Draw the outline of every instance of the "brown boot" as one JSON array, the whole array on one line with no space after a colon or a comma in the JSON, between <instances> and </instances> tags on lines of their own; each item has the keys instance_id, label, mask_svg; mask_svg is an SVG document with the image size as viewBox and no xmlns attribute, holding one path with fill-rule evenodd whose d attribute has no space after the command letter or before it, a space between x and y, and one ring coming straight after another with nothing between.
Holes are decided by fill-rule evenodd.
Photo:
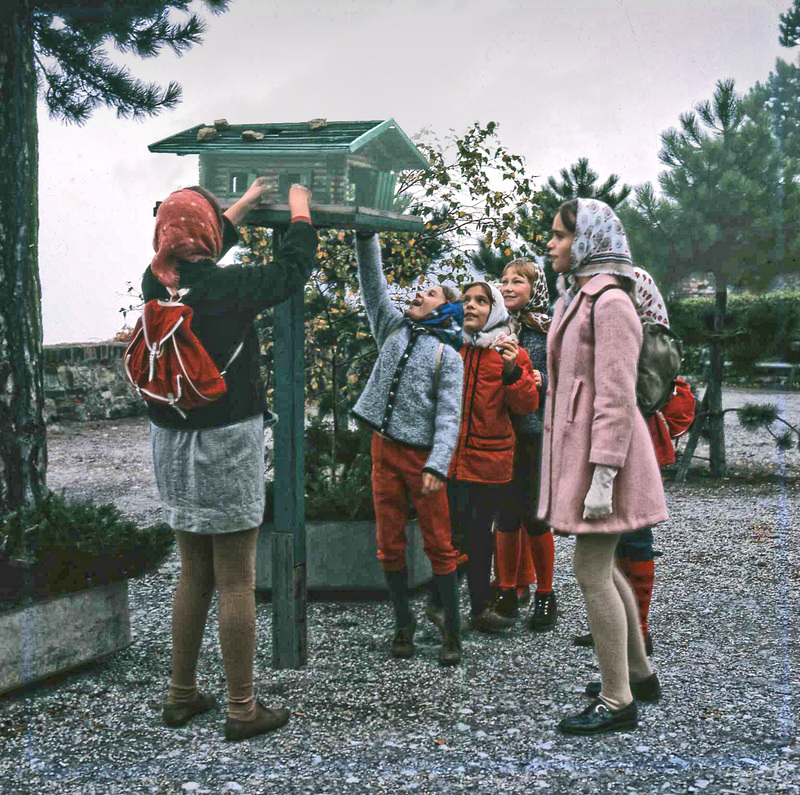
<instances>
[{"instance_id":1,"label":"brown boot","mask_svg":"<svg viewBox=\"0 0 800 795\"><path fill-rule=\"evenodd\" d=\"M175 728L185 725L192 717L209 711L215 707L217 702L213 695L208 695L198 692L197 697L194 701L181 703L175 703L165 702L163 706L162 717L166 725Z\"/></svg>"},{"instance_id":2,"label":"brown boot","mask_svg":"<svg viewBox=\"0 0 800 795\"><path fill-rule=\"evenodd\" d=\"M256 707L256 715L253 720L245 721L234 718L228 717L224 728L225 739L229 741L241 741L279 728L287 723L291 712L286 708L278 708L274 709L265 707L258 701Z\"/></svg>"}]
</instances>

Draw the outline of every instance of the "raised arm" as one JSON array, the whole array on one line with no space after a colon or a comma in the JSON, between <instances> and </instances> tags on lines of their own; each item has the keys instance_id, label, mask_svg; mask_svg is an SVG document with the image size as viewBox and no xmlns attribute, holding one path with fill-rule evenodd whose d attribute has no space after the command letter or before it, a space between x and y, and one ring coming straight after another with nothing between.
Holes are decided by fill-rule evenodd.
<instances>
[{"instance_id":1,"label":"raised arm","mask_svg":"<svg viewBox=\"0 0 800 795\"><path fill-rule=\"evenodd\" d=\"M361 293L373 335L380 348L386 339L403 321L403 316L390 297L386 280L383 273L379 238L377 234L365 235L359 232L356 236L356 254L358 265L358 276Z\"/></svg>"}]
</instances>

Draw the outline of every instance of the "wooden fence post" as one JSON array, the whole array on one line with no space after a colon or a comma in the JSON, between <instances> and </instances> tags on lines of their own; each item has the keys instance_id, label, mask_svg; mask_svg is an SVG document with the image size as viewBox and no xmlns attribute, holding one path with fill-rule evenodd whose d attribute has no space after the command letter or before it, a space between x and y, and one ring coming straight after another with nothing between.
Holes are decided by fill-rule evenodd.
<instances>
[{"instance_id":1,"label":"wooden fence post","mask_svg":"<svg viewBox=\"0 0 800 795\"><path fill-rule=\"evenodd\" d=\"M280 420L274 427L274 472L275 520L272 540L273 668L301 668L307 660L306 587L306 537L304 503L304 290L299 290L291 297L274 308L274 348L275 408ZM273 256L278 257L283 230L275 229L273 236Z\"/></svg>"}]
</instances>

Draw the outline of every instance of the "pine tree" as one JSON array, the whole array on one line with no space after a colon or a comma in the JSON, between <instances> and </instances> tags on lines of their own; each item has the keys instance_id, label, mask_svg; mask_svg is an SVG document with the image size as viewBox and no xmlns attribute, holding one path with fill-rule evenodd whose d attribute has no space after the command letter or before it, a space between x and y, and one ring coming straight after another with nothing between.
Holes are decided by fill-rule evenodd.
<instances>
[{"instance_id":1,"label":"pine tree","mask_svg":"<svg viewBox=\"0 0 800 795\"><path fill-rule=\"evenodd\" d=\"M126 69L115 65L103 50L111 42L121 51L149 58L166 46L179 54L199 42L205 25L195 13L179 24L171 20L171 12L187 12L191 1L137 2L130 0L85 0L70 4L38 0L5 0L0 6L0 192L0 242L3 254L0 266L0 515L40 499L46 491L46 443L43 409L44 400L42 348L41 297L37 251L38 225L38 164L36 103L40 89L52 115L67 122L82 123L101 105L115 108L120 117L142 118L174 106L180 100L180 87L171 81L165 88L140 82ZM228 0L204 0L213 14L226 9Z\"/></svg>"},{"instance_id":2,"label":"pine tree","mask_svg":"<svg viewBox=\"0 0 800 795\"><path fill-rule=\"evenodd\" d=\"M780 36L779 41L781 46L789 48L800 44L800 0L795 0L793 6L780 16L780 23L779 30Z\"/></svg>"},{"instance_id":3,"label":"pine tree","mask_svg":"<svg viewBox=\"0 0 800 795\"><path fill-rule=\"evenodd\" d=\"M549 177L540 197L541 207L546 217L553 218L561 204L574 198L596 198L615 208L625 202L633 189L626 184L619 185L619 175L611 174L602 184L598 185L599 174L590 167L588 158L581 158L568 168L560 169L560 181L553 176Z\"/></svg>"}]
</instances>

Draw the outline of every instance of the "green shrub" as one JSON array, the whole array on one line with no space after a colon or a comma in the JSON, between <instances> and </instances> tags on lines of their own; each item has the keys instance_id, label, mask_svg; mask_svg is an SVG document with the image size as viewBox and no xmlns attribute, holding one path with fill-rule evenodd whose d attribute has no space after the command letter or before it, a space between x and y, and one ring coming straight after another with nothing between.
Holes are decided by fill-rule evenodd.
<instances>
[{"instance_id":1,"label":"green shrub","mask_svg":"<svg viewBox=\"0 0 800 795\"><path fill-rule=\"evenodd\" d=\"M174 542L174 534L168 525L160 523L143 530L124 518L115 506L108 504L98 506L90 501L68 501L64 496L49 492L41 501L0 517L0 599L17 599L21 594L47 597L140 575L158 566L169 552Z\"/></svg>"},{"instance_id":2,"label":"green shrub","mask_svg":"<svg viewBox=\"0 0 800 795\"><path fill-rule=\"evenodd\" d=\"M746 294L728 296L725 321L723 327L723 342L726 360L730 361L732 373L743 376L752 375L754 363L764 360L800 362L800 292L777 292L760 295ZM703 373L692 368L702 367L704 356L703 349L710 344L710 336L713 332L714 298L693 298L680 300L674 299L666 301L671 327L684 343L685 350L683 372Z\"/></svg>"},{"instance_id":3,"label":"green shrub","mask_svg":"<svg viewBox=\"0 0 800 795\"><path fill-rule=\"evenodd\" d=\"M350 521L374 519L371 483L371 459L370 450L371 430L364 428L356 430L345 429L338 431L334 457L333 437L331 428L317 421L313 421L306 430L305 461L305 512L307 521ZM274 484L270 481L266 485L265 522L274 522Z\"/></svg>"}]
</instances>

